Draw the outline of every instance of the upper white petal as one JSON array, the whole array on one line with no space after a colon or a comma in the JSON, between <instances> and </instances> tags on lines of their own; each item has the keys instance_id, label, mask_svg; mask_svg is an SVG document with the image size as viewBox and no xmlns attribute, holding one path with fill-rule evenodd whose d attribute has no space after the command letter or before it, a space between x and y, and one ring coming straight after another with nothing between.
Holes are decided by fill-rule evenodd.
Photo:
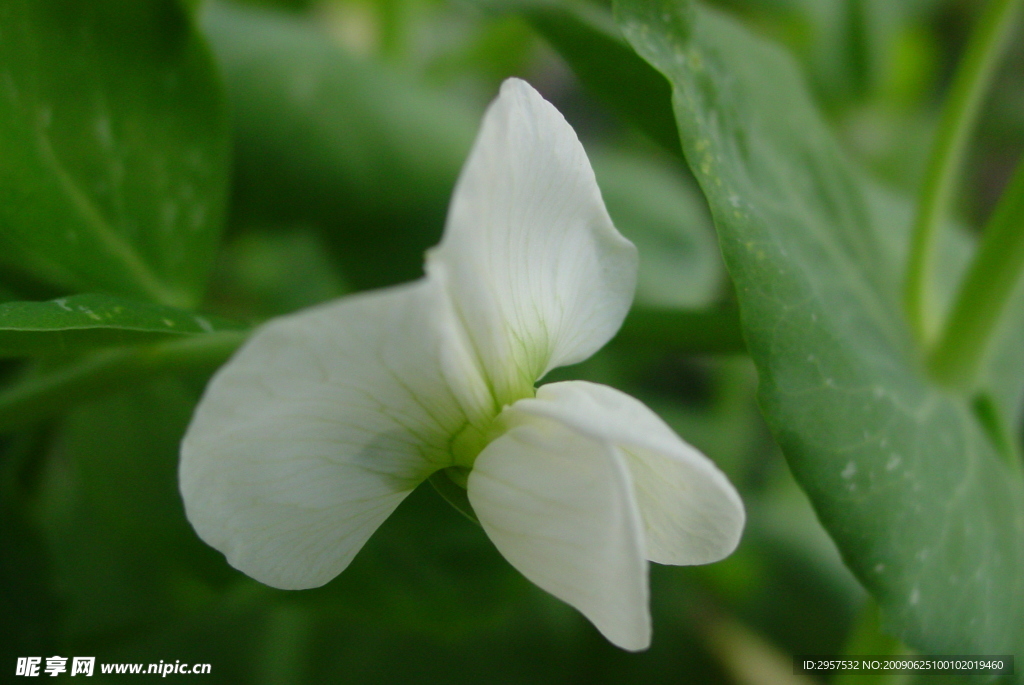
<instances>
[{"instance_id":1,"label":"upper white petal","mask_svg":"<svg viewBox=\"0 0 1024 685\"><path fill-rule=\"evenodd\" d=\"M583 381L569 381L544 385L538 390L536 399L522 400L506 411L528 414L557 421L590 438L616 447L624 456L634 484L636 499L644 522L647 558L658 563L681 565L711 563L728 555L738 546L745 520L744 507L738 494L726 477L706 456L685 442L655 414L639 401L613 388Z\"/></svg>"},{"instance_id":2,"label":"upper white petal","mask_svg":"<svg viewBox=\"0 0 1024 685\"><path fill-rule=\"evenodd\" d=\"M261 328L210 382L182 444L180 485L189 521L207 543L223 552L232 565L268 585L290 589L320 586L342 571L376 528L417 484L437 468L451 464L450 440L469 423L488 421L494 410L490 396L454 330L450 307L439 283L421 282L347 298L275 320Z\"/></svg>"},{"instance_id":3,"label":"upper white petal","mask_svg":"<svg viewBox=\"0 0 1024 685\"><path fill-rule=\"evenodd\" d=\"M611 642L626 649L639 650L649 646L651 630L648 608L648 585L642 526L628 472L620 456L603 444L586 438L556 422L525 416L525 420L490 443L479 455L468 479L468 497L484 529L506 559L532 582L581 611Z\"/></svg>"},{"instance_id":4,"label":"upper white petal","mask_svg":"<svg viewBox=\"0 0 1024 685\"><path fill-rule=\"evenodd\" d=\"M466 329L482 369L501 406L532 393L533 383L553 367L585 360L615 334L629 308L635 288L637 261L635 248L615 230L605 208L588 159L572 128L557 110L524 81L509 78L488 110L452 198L443 241L428 255L427 274L446 273L454 305Z\"/></svg>"}]
</instances>

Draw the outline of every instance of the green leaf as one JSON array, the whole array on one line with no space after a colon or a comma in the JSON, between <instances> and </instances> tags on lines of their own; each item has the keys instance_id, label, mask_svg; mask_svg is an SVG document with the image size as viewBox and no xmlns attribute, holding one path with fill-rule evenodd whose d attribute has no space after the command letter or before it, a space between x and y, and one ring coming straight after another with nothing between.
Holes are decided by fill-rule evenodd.
<instances>
[{"instance_id":1,"label":"green leaf","mask_svg":"<svg viewBox=\"0 0 1024 685\"><path fill-rule=\"evenodd\" d=\"M240 329L240 325L214 317L196 314L178 309L101 294L82 294L45 302L7 302L0 305L0 356L10 356L73 352L96 347L139 344L174 337Z\"/></svg>"},{"instance_id":2,"label":"green leaf","mask_svg":"<svg viewBox=\"0 0 1024 685\"><path fill-rule=\"evenodd\" d=\"M226 111L218 81L206 49L179 3L172 0L55 1L15 0L0 5L0 149L0 222L4 226L0 263L65 290L110 292L177 306L191 306L199 300L219 235L226 198L228 147Z\"/></svg>"},{"instance_id":3,"label":"green leaf","mask_svg":"<svg viewBox=\"0 0 1024 685\"><path fill-rule=\"evenodd\" d=\"M900 307L898 263L889 258L892 233L907 231L872 198L873 189L845 157L816 110L791 59L722 16L689 3L622 0L616 6L621 28L636 50L669 78L684 152L710 203L727 266L735 282L749 350L759 370L761 407L794 472L852 570L879 601L887 627L907 643L929 653L1008 653L1024 651L1024 487L1018 472L1003 461L973 411L970 398L949 395L926 379Z\"/></svg>"}]
</instances>

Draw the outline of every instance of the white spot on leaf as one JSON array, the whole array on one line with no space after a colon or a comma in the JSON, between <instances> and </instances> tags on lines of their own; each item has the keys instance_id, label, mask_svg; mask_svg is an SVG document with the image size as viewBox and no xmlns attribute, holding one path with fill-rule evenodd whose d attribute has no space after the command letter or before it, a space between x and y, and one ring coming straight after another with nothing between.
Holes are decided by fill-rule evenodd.
<instances>
[{"instance_id":1,"label":"white spot on leaf","mask_svg":"<svg viewBox=\"0 0 1024 685\"><path fill-rule=\"evenodd\" d=\"M113 146L113 138L110 120L107 116L101 114L96 119L94 123L95 129L95 134L98 140L103 147L108 149Z\"/></svg>"}]
</instances>

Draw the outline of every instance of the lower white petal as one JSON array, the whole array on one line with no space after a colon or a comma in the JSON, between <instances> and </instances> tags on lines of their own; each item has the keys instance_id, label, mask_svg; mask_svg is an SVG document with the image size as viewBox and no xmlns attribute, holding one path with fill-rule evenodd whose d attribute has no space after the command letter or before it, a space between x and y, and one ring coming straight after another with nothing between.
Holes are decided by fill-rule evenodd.
<instances>
[{"instance_id":1,"label":"lower white petal","mask_svg":"<svg viewBox=\"0 0 1024 685\"><path fill-rule=\"evenodd\" d=\"M644 522L647 558L658 563L681 565L710 563L726 557L738 546L745 520L743 504L737 492L722 472L702 453L684 441L655 414L638 400L610 387L582 381L570 381L544 385L538 390L536 399L520 400L509 411L555 420L592 439L618 448L625 457L635 489L636 499Z\"/></svg>"},{"instance_id":2,"label":"lower white petal","mask_svg":"<svg viewBox=\"0 0 1024 685\"><path fill-rule=\"evenodd\" d=\"M467 424L493 412L485 386L466 355L462 355L437 284L422 282L347 298L272 321L261 329L210 382L181 446L180 485L188 518L202 539L225 554L230 564L267 585L290 589L320 586L342 571L368 538L409 492L435 469L450 464L450 440Z\"/></svg>"},{"instance_id":3,"label":"lower white petal","mask_svg":"<svg viewBox=\"0 0 1024 685\"><path fill-rule=\"evenodd\" d=\"M533 583L581 611L611 642L625 649L638 650L649 647L651 631L648 605L648 585L642 526L628 472L620 456L606 446L582 436L553 421L533 419L521 423L490 443L478 456L468 480L468 497L484 529L505 558Z\"/></svg>"}]
</instances>

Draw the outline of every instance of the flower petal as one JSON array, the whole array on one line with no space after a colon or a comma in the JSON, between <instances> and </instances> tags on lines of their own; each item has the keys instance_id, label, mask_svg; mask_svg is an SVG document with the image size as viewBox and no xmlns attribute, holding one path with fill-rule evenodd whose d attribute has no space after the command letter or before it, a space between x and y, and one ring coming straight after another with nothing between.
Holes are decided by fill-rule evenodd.
<instances>
[{"instance_id":1,"label":"flower petal","mask_svg":"<svg viewBox=\"0 0 1024 685\"><path fill-rule=\"evenodd\" d=\"M645 649L650 643L647 567L640 516L633 498L629 474L621 458L606 446L582 436L553 421L524 416L525 420L489 444L478 457L468 479L468 497L483 528L509 562L535 584L578 609L614 644L629 650Z\"/></svg>"},{"instance_id":2,"label":"flower petal","mask_svg":"<svg viewBox=\"0 0 1024 685\"><path fill-rule=\"evenodd\" d=\"M483 371L501 407L531 394L534 382L553 367L582 361L606 343L619 328L634 295L637 266L636 248L616 231L607 213L586 155L574 132L559 112L524 81L508 78L486 116L454 193L442 243L428 255L427 270L430 275L445 272L455 307L464 324Z\"/></svg>"},{"instance_id":3,"label":"flower petal","mask_svg":"<svg viewBox=\"0 0 1024 685\"><path fill-rule=\"evenodd\" d=\"M475 422L483 424L494 414L492 401L466 350L460 349L448 301L439 285L424 281L344 299L269 322L212 379L183 441L179 481L190 523L207 543L223 552L232 565L269 586L292 589L320 586L341 572L377 527L416 485L438 468L451 465L451 438Z\"/></svg>"},{"instance_id":4,"label":"flower petal","mask_svg":"<svg viewBox=\"0 0 1024 685\"><path fill-rule=\"evenodd\" d=\"M557 421L594 440L617 447L625 457L635 489L636 499L644 522L647 559L663 564L684 565L709 563L728 556L738 544L746 520L741 498L724 475L707 457L681 439L655 414L638 400L610 387L582 381L569 381L544 385L538 390L536 398L519 401L507 413L520 412Z\"/></svg>"}]
</instances>

